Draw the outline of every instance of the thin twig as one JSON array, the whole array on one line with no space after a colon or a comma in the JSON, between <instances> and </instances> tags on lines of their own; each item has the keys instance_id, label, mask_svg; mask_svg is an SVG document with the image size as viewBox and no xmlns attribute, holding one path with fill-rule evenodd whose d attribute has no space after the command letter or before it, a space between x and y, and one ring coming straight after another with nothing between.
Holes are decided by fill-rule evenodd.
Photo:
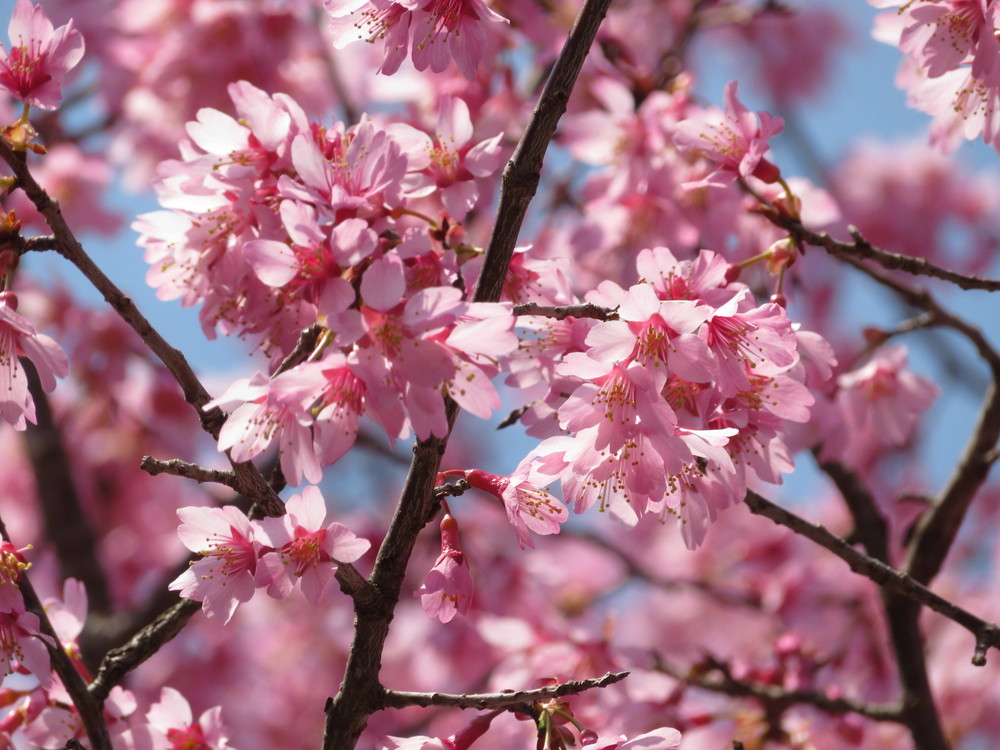
<instances>
[{"instance_id":1,"label":"thin twig","mask_svg":"<svg viewBox=\"0 0 1000 750\"><path fill-rule=\"evenodd\" d=\"M104 719L101 700L95 700L89 692L86 684L67 653L26 573L22 572L17 582L23 598L26 610L37 616L39 620L41 632L51 640L42 639L49 652L53 669L58 675L77 710L92 747L96 750L113 750L107 725ZM0 538L12 543L4 523L0 518Z\"/></svg>"},{"instance_id":2,"label":"thin twig","mask_svg":"<svg viewBox=\"0 0 1000 750\"><path fill-rule=\"evenodd\" d=\"M463 709L477 709L481 710L503 708L577 694L592 689L603 688L621 681L630 674L626 671L614 673L607 673L603 677L572 681L530 690L474 694L457 694L408 692L386 689L383 694L382 703L384 708L403 708L409 706L445 706Z\"/></svg>"},{"instance_id":3,"label":"thin twig","mask_svg":"<svg viewBox=\"0 0 1000 750\"><path fill-rule=\"evenodd\" d=\"M686 670L674 667L657 658L654 668L689 685L713 692L739 697L755 698L763 704L780 711L794 705L809 705L832 714L854 713L878 721L903 722L902 704L871 703L830 696L817 690L791 690L779 686L734 678L726 663L711 658L708 664L697 664ZM713 678L712 673L719 674Z\"/></svg>"},{"instance_id":4,"label":"thin twig","mask_svg":"<svg viewBox=\"0 0 1000 750\"><path fill-rule=\"evenodd\" d=\"M816 232L805 227L802 222L777 209L764 200L758 212L774 224L786 230L795 237L808 244L822 248L832 256L857 260L871 260L888 270L901 270L910 274L926 276L945 280L965 290L1000 291L1000 280L988 279L959 273L936 265L925 259L889 252L872 245L854 226L848 228L854 242L844 242L834 238L826 232Z\"/></svg>"},{"instance_id":5,"label":"thin twig","mask_svg":"<svg viewBox=\"0 0 1000 750\"><path fill-rule=\"evenodd\" d=\"M140 468L152 476L167 474L189 478L199 483L218 483L236 490L237 481L235 474L231 471L224 471L207 469L197 464L186 462L180 459L173 459L165 461L157 459L147 455L143 457L140 463Z\"/></svg>"},{"instance_id":6,"label":"thin twig","mask_svg":"<svg viewBox=\"0 0 1000 750\"><path fill-rule=\"evenodd\" d=\"M314 324L302 330L294 348L283 360L275 371L274 375L285 372L305 361L315 349L323 329L319 324Z\"/></svg>"},{"instance_id":7,"label":"thin twig","mask_svg":"<svg viewBox=\"0 0 1000 750\"><path fill-rule=\"evenodd\" d=\"M1000 648L1000 628L994 623L983 620L955 604L934 593L905 573L859 551L821 525L807 521L749 490L744 500L752 513L769 518L777 524L784 526L824 547L845 561L853 571L888 589L896 592L943 615L970 631L976 638L977 644L972 663L977 666L985 665L986 647Z\"/></svg>"},{"instance_id":8,"label":"thin twig","mask_svg":"<svg viewBox=\"0 0 1000 750\"><path fill-rule=\"evenodd\" d=\"M111 650L106 654L96 675L89 687L89 694L100 701L105 700L113 687L121 682L127 674L156 653L167 642L176 636L192 616L200 610L201 602L188 599L182 599L137 633L126 643L119 647Z\"/></svg>"},{"instance_id":9,"label":"thin twig","mask_svg":"<svg viewBox=\"0 0 1000 750\"><path fill-rule=\"evenodd\" d=\"M522 303L514 306L513 311L514 316L538 316L561 320L571 317L576 318L591 318L606 321L619 319L616 310L606 308L590 303L576 305L554 306L543 306L536 303Z\"/></svg>"}]
</instances>

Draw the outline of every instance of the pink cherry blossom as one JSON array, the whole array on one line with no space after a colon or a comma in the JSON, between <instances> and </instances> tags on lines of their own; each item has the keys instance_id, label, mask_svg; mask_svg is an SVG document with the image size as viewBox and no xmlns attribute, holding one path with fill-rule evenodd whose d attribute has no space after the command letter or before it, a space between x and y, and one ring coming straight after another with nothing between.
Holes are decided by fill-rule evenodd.
<instances>
[{"instance_id":1,"label":"pink cherry blossom","mask_svg":"<svg viewBox=\"0 0 1000 750\"><path fill-rule=\"evenodd\" d=\"M266 518L260 521L258 539L263 546L270 549L260 556L256 577L256 586L268 586L268 594L277 598L286 598L298 582L307 600L315 605L337 569L337 562L352 562L360 558L370 547L369 542L356 536L342 524L334 522L324 527L327 512L325 502L318 488L308 485L300 495L293 495L286 504L287 513L280 518Z\"/></svg>"},{"instance_id":2,"label":"pink cherry blossom","mask_svg":"<svg viewBox=\"0 0 1000 750\"><path fill-rule=\"evenodd\" d=\"M749 374L770 375L790 369L797 360L795 336L786 313L780 306L770 303L751 309L745 309L751 300L748 290L744 289L714 311L707 321L702 333L710 350L715 354L719 369L718 379L721 393L729 395L741 390L748 390Z\"/></svg>"},{"instance_id":3,"label":"pink cherry blossom","mask_svg":"<svg viewBox=\"0 0 1000 750\"><path fill-rule=\"evenodd\" d=\"M587 738L583 739L582 746L591 750L674 750L680 746L681 740L681 733L672 728L662 728L629 739L628 736Z\"/></svg>"},{"instance_id":4,"label":"pink cherry blossom","mask_svg":"<svg viewBox=\"0 0 1000 750\"><path fill-rule=\"evenodd\" d=\"M217 706L204 711L195 722L190 705L180 692L170 687L164 687L161 692L159 701L151 706L145 718L155 732L154 736L170 750L232 750L227 737L228 733L222 722L221 707Z\"/></svg>"},{"instance_id":5,"label":"pink cherry blossom","mask_svg":"<svg viewBox=\"0 0 1000 750\"><path fill-rule=\"evenodd\" d=\"M341 48L355 41L385 40L385 57L379 72L388 75L395 73L412 44L412 59L416 70L444 71L452 59L466 78L473 79L488 42L486 23L506 24L508 20L491 10L482 0L407 0L403 2L388 2L384 0L326 0L325 7L331 18L335 46Z\"/></svg>"},{"instance_id":6,"label":"pink cherry blossom","mask_svg":"<svg viewBox=\"0 0 1000 750\"><path fill-rule=\"evenodd\" d=\"M3 541L0 545L0 611L16 611L24 609L23 598L18 585L21 576L30 566L24 555L28 548L18 549L8 541Z\"/></svg>"},{"instance_id":7,"label":"pink cherry blossom","mask_svg":"<svg viewBox=\"0 0 1000 750\"><path fill-rule=\"evenodd\" d=\"M502 159L501 145L502 133L475 145L470 144L474 130L468 106L461 98L444 95L440 99L437 125L433 139L418 131L413 132L413 144L407 149L411 156L410 171L420 171L422 185L413 187L409 192L410 197L437 194L450 218L461 222L479 201L479 189L474 178L487 178L500 166Z\"/></svg>"},{"instance_id":8,"label":"pink cherry blossom","mask_svg":"<svg viewBox=\"0 0 1000 750\"><path fill-rule=\"evenodd\" d=\"M419 589L415 593L416 597L420 595L422 608L428 617L437 619L443 623L449 622L458 614L468 614L472 603L473 585L471 575L459 541L457 521L447 512L440 523L441 537L441 553Z\"/></svg>"},{"instance_id":9,"label":"pink cherry blossom","mask_svg":"<svg viewBox=\"0 0 1000 750\"><path fill-rule=\"evenodd\" d=\"M79 32L74 29L71 22L56 29L40 6L35 6L28 0L19 0L14 8L8 31L11 44L10 52L0 44L0 87L25 103L45 109L56 109L62 97L61 86L64 75L79 63L84 53L84 41Z\"/></svg>"},{"instance_id":10,"label":"pink cherry blossom","mask_svg":"<svg viewBox=\"0 0 1000 750\"><path fill-rule=\"evenodd\" d=\"M912 437L919 418L937 396L939 390L930 381L909 371L906 348L897 346L880 349L866 365L837 377L839 389L836 400L853 440L873 441L884 446L901 446Z\"/></svg>"},{"instance_id":11,"label":"pink cherry blossom","mask_svg":"<svg viewBox=\"0 0 1000 750\"><path fill-rule=\"evenodd\" d=\"M768 139L782 131L784 121L764 112L752 113L738 100L738 84L730 81L725 90L725 108L723 113L710 113L686 119L678 124L674 141L679 149L702 155L717 169L698 183L688 183L686 187L713 186L725 186L737 178L757 177L765 182L774 182L779 176L779 169L764 157L769 149Z\"/></svg>"},{"instance_id":12,"label":"pink cherry blossom","mask_svg":"<svg viewBox=\"0 0 1000 750\"><path fill-rule=\"evenodd\" d=\"M11 292L0 292L0 411L5 419L17 430L25 430L27 421L34 423L36 419L34 402L28 390L27 377L18 358L26 356L34 365L43 389L47 392L53 391L56 384L55 377L65 377L68 373L68 361L62 350L56 342L46 335L37 333L34 327L23 317L17 313L17 297Z\"/></svg>"},{"instance_id":13,"label":"pink cherry blossom","mask_svg":"<svg viewBox=\"0 0 1000 750\"><path fill-rule=\"evenodd\" d=\"M304 478L311 482L319 482L323 474L316 456L311 430L312 418L307 410L319 395L323 385L321 375L312 368L299 367L282 373L271 379L259 372L236 382L221 396L205 405L206 410L215 407L240 405L230 414L219 435L219 450L228 450L236 461L247 461L263 452L276 439L281 447L281 464L283 473L292 484L299 485Z\"/></svg>"},{"instance_id":14,"label":"pink cherry blossom","mask_svg":"<svg viewBox=\"0 0 1000 750\"><path fill-rule=\"evenodd\" d=\"M471 486L490 493L502 500L510 523L515 528L521 548L534 547L529 531L542 535L558 534L568 515L565 505L547 491L536 486L539 475L533 469L530 455L510 477L497 476L475 469L465 472L465 477Z\"/></svg>"},{"instance_id":15,"label":"pink cherry blossom","mask_svg":"<svg viewBox=\"0 0 1000 750\"><path fill-rule=\"evenodd\" d=\"M0 611L0 672L4 677L14 672L15 668L21 667L35 676L43 686L48 686L51 680L49 652L46 643L54 645L50 637L41 633L39 617L33 613L25 611L22 604L20 609L8 611Z\"/></svg>"},{"instance_id":16,"label":"pink cherry blossom","mask_svg":"<svg viewBox=\"0 0 1000 750\"><path fill-rule=\"evenodd\" d=\"M182 597L203 602L203 609L208 617L221 617L224 624L228 622L239 604L250 600L255 590L254 580L260 543L256 541L254 531L248 518L238 509L232 506L220 508L186 507L176 511L182 523L178 529L179 539L188 549L202 556L169 585L170 590L180 591Z\"/></svg>"}]
</instances>

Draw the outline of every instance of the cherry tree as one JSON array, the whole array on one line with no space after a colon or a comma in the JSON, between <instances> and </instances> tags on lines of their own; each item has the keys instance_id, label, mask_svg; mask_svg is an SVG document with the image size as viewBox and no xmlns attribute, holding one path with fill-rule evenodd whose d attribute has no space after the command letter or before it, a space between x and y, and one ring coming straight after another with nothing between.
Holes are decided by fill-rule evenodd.
<instances>
[{"instance_id":1,"label":"cherry tree","mask_svg":"<svg viewBox=\"0 0 1000 750\"><path fill-rule=\"evenodd\" d=\"M1000 226L1000 181L965 167L953 152L972 139L1000 151L1000 6L991 0L875 1L874 37L899 49L898 82L911 106L930 115L925 139L897 145L860 140L826 163L795 117L832 78L849 28L832 6L752 0L425 0L44 0L16 0L0 55L2 192L0 223L0 537L0 747L141 750L292 748L620 750L811 748L982 748L1000 739L997 661L997 486L987 483L1000 437L1000 354L991 339ZM167 309L194 308L200 327L169 338L237 339L246 355L195 369L113 279L116 261L98 248L129 225L155 295ZM708 91L697 49L726 49L739 55L741 79ZM157 207L131 216L121 187L155 196ZM979 405L972 417L937 406L958 392Z\"/></svg>"}]
</instances>

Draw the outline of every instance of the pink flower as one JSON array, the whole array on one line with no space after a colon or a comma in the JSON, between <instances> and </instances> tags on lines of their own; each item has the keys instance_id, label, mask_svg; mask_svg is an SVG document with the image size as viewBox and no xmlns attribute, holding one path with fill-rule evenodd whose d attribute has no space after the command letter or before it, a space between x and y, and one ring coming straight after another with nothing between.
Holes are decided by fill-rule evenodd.
<instances>
[{"instance_id":1,"label":"pink flower","mask_svg":"<svg viewBox=\"0 0 1000 750\"><path fill-rule=\"evenodd\" d=\"M280 460L282 470L288 481L295 485L301 484L304 477L308 482L319 482L323 475L317 459L310 427L313 420L307 409L318 396L323 385L322 375L314 368L296 367L271 379L259 372L250 377L238 380L220 397L205 405L206 410L216 406L230 407L240 404L229 416L220 433L218 446L220 451L229 450L235 461L249 461L267 448L276 439L281 447Z\"/></svg>"},{"instance_id":2,"label":"pink flower","mask_svg":"<svg viewBox=\"0 0 1000 750\"><path fill-rule=\"evenodd\" d=\"M23 598L18 583L23 572L30 567L24 556L25 549L17 549L9 541L3 541L0 545L0 611L15 611L24 609Z\"/></svg>"},{"instance_id":3,"label":"pink flower","mask_svg":"<svg viewBox=\"0 0 1000 750\"><path fill-rule=\"evenodd\" d=\"M778 374L791 368L797 361L796 340L790 322L783 308L771 302L752 309L745 309L753 302L748 290L744 289L714 311L702 331L702 336L718 361L718 388L723 395L733 395L736 391L749 390L749 374L761 376Z\"/></svg>"},{"instance_id":4,"label":"pink flower","mask_svg":"<svg viewBox=\"0 0 1000 750\"><path fill-rule=\"evenodd\" d=\"M36 614L24 611L23 604L20 610L0 612L0 678L13 673L16 667L21 666L35 676L45 688L50 684L50 658L45 642L52 643L52 639L40 632L40 621Z\"/></svg>"},{"instance_id":5,"label":"pink flower","mask_svg":"<svg viewBox=\"0 0 1000 750\"><path fill-rule=\"evenodd\" d=\"M25 103L46 109L56 109L61 98L62 76L78 64L84 53L83 37L72 26L72 22L55 29L42 8L34 6L29 0L19 0L14 8L8 31L12 46L9 52L0 44L0 87Z\"/></svg>"},{"instance_id":6,"label":"pink flower","mask_svg":"<svg viewBox=\"0 0 1000 750\"><path fill-rule=\"evenodd\" d=\"M56 386L55 376L64 377L68 374L68 360L59 345L49 337L38 333L26 319L16 313L17 297L11 292L0 292L0 411L5 419L12 424L16 430L25 430L27 421L36 422L34 402L28 390L26 375L19 360L21 356L27 357L34 365L44 390L50 393Z\"/></svg>"},{"instance_id":7,"label":"pink flower","mask_svg":"<svg viewBox=\"0 0 1000 750\"><path fill-rule=\"evenodd\" d=\"M620 735L616 738L604 736L587 741L591 738L584 738L582 742L583 747L593 750L674 750L679 747L681 740L681 734L674 728L662 728L635 737L630 740L624 735Z\"/></svg>"},{"instance_id":8,"label":"pink flower","mask_svg":"<svg viewBox=\"0 0 1000 750\"><path fill-rule=\"evenodd\" d=\"M388 75L395 73L412 43L412 59L417 71L429 68L434 72L443 72L452 58L467 79L473 79L479 62L487 45L486 22L507 24L507 20L490 9L480 0L406 0L396 3L383 0L326 0L325 7L330 15L335 47L342 48L355 41L385 39L385 57L379 72Z\"/></svg>"},{"instance_id":9,"label":"pink flower","mask_svg":"<svg viewBox=\"0 0 1000 750\"><path fill-rule=\"evenodd\" d=\"M462 99L446 94L441 97L436 131L433 139L418 131L412 131L414 143L409 149L411 171L419 170L424 185L408 192L409 197L418 197L437 193L449 217L461 222L478 203L479 193L475 178L484 178L494 173L502 161L500 146L501 134L472 146L469 142L474 134L468 105ZM422 156L415 155L422 150Z\"/></svg>"},{"instance_id":10,"label":"pink flower","mask_svg":"<svg viewBox=\"0 0 1000 750\"><path fill-rule=\"evenodd\" d=\"M933 383L911 372L908 367L906 350L902 347L889 347L879 351L866 365L838 377L837 382L840 389L835 400L843 415L845 423L855 439L863 437L883 446L899 446L905 444L912 436L919 418L937 396L939 390Z\"/></svg>"},{"instance_id":11,"label":"pink flower","mask_svg":"<svg viewBox=\"0 0 1000 750\"><path fill-rule=\"evenodd\" d=\"M280 518L266 518L261 521L259 537L262 544L272 549L261 556L256 576L257 586L268 586L268 594L276 598L285 598L290 594L296 583L300 581L302 591L308 601L315 605L327 584L337 570L337 562L352 562L360 558L370 547L369 542L356 536L340 523L332 523L324 527L327 512L325 502L318 488L308 485L301 494L292 496L286 504L287 514Z\"/></svg>"},{"instance_id":12,"label":"pink flower","mask_svg":"<svg viewBox=\"0 0 1000 750\"><path fill-rule=\"evenodd\" d=\"M164 747L179 750L228 750L231 746L228 741L227 732L222 723L220 706L205 710L195 722L189 702L175 689L165 686L161 692L160 701L152 706L145 717Z\"/></svg>"},{"instance_id":13,"label":"pink flower","mask_svg":"<svg viewBox=\"0 0 1000 750\"><path fill-rule=\"evenodd\" d=\"M783 130L783 120L764 112L752 113L739 101L737 82L730 82L725 88L725 110L723 114L713 113L689 118L679 123L674 139L675 144L680 150L698 153L716 166L716 170L702 180L694 183L687 183L685 187L725 186L739 177L756 177L765 182L775 182L779 176L778 168L763 157L769 149L768 139Z\"/></svg>"},{"instance_id":14,"label":"pink flower","mask_svg":"<svg viewBox=\"0 0 1000 750\"><path fill-rule=\"evenodd\" d=\"M516 531L521 548L534 547L529 531L542 535L558 534L569 513L563 503L545 490L538 488L535 483L537 474L532 469L532 456L528 457L510 477L497 476L475 469L465 472L465 477L471 486L494 495L503 501L509 521Z\"/></svg>"},{"instance_id":15,"label":"pink flower","mask_svg":"<svg viewBox=\"0 0 1000 750\"><path fill-rule=\"evenodd\" d=\"M207 617L222 616L224 624L228 622L239 604L249 601L255 590L254 580L257 564L257 551L260 545L254 538L254 533L249 520L240 510L232 506L221 508L185 507L177 511L181 524L178 530L179 539L188 549L203 556L169 585L169 590L179 590L182 597L202 602Z\"/></svg>"},{"instance_id":16,"label":"pink flower","mask_svg":"<svg viewBox=\"0 0 1000 750\"><path fill-rule=\"evenodd\" d=\"M428 617L436 618L443 623L451 621L456 614L467 614L471 606L473 587L471 575L460 546L457 521L449 514L445 514L440 524L441 534L441 553L419 589L414 594L421 597L421 604Z\"/></svg>"}]
</instances>

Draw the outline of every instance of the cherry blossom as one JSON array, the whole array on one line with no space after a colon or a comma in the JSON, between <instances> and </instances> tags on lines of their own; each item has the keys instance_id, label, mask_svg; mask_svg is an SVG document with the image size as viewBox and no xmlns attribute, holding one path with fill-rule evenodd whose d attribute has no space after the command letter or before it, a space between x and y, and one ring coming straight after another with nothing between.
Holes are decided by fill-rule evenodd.
<instances>
[{"instance_id":1,"label":"cherry blossom","mask_svg":"<svg viewBox=\"0 0 1000 750\"><path fill-rule=\"evenodd\" d=\"M912 438L920 417L938 395L938 388L926 379L911 372L908 366L906 349L900 346L881 348L865 365L837 377L838 392L835 400L842 415L847 433L848 454L857 458L876 447L901 446Z\"/></svg>"},{"instance_id":2,"label":"cherry blossom","mask_svg":"<svg viewBox=\"0 0 1000 750\"><path fill-rule=\"evenodd\" d=\"M545 490L538 488L533 482L538 482L539 474L532 469L530 457L515 470L511 477L500 477L475 469L465 472L465 477L471 486L493 494L503 501L508 520L515 529L521 548L534 547L529 531L542 535L559 534L561 524L567 519L568 513L563 503Z\"/></svg>"},{"instance_id":3,"label":"cherry blossom","mask_svg":"<svg viewBox=\"0 0 1000 750\"><path fill-rule=\"evenodd\" d=\"M782 132L784 121L764 112L752 113L738 100L738 84L731 81L725 88L725 113L710 113L686 119L677 125L675 144L682 150L701 155L716 166L716 170L698 183L689 183L687 187L706 186L726 186L738 177L747 178L753 176L765 182L774 182L779 176L779 169L764 157L769 149L768 139Z\"/></svg>"},{"instance_id":4,"label":"cherry blossom","mask_svg":"<svg viewBox=\"0 0 1000 750\"><path fill-rule=\"evenodd\" d=\"M28 549L17 549L9 541L3 541L0 545L0 611L15 611L24 609L23 598L19 588L18 583L24 571L31 567L24 554Z\"/></svg>"},{"instance_id":5,"label":"cherry blossom","mask_svg":"<svg viewBox=\"0 0 1000 750\"><path fill-rule=\"evenodd\" d=\"M437 619L443 623L448 623L458 614L468 614L472 603L473 585L471 575L459 541L457 521L447 512L440 523L441 539L441 553L415 595L420 596L422 608L428 617Z\"/></svg>"},{"instance_id":6,"label":"cherry blossom","mask_svg":"<svg viewBox=\"0 0 1000 750\"><path fill-rule=\"evenodd\" d=\"M28 0L18 0L14 8L8 30L11 46L9 51L0 44L0 87L25 103L45 109L56 109L62 97L61 85L64 75L79 63L84 54L84 42L80 33L73 28L72 22L55 29L42 8L34 5Z\"/></svg>"},{"instance_id":7,"label":"cherry blossom","mask_svg":"<svg viewBox=\"0 0 1000 750\"><path fill-rule=\"evenodd\" d=\"M486 47L488 33L486 23L506 24L507 20L492 10L481 0L408 0L404 2L388 2L384 0L326 0L325 7L331 18L335 46L341 48L355 41L374 42L379 39L385 39L385 57L379 72L389 76L395 73L406 56L407 50L412 48L412 61L417 70L445 71L452 58L466 78L473 79Z\"/></svg>"},{"instance_id":8,"label":"cherry blossom","mask_svg":"<svg viewBox=\"0 0 1000 750\"><path fill-rule=\"evenodd\" d=\"M221 617L224 624L228 622L239 604L250 600L255 590L254 577L257 567L259 543L247 517L235 507L227 506L223 508L181 508L176 512L181 521L178 533L180 540L188 549L201 555L187 570L170 583L169 588L180 592L181 597L201 601L207 617Z\"/></svg>"},{"instance_id":9,"label":"cherry blossom","mask_svg":"<svg viewBox=\"0 0 1000 750\"><path fill-rule=\"evenodd\" d=\"M281 468L290 482L300 485L303 479L313 482L319 481L321 473L314 448L310 428L312 421L307 410L319 395L322 384L313 370L295 369L270 379L260 372L251 377L237 381L219 398L205 405L206 410L215 406L241 404L230 415L219 434L219 450L229 450L236 461L247 461L260 454L275 440L281 445Z\"/></svg>"},{"instance_id":10,"label":"cherry blossom","mask_svg":"<svg viewBox=\"0 0 1000 750\"><path fill-rule=\"evenodd\" d=\"M33 613L25 611L23 604L17 609L0 611L0 668L4 676L11 675L19 666L34 675L43 686L50 684L50 658L47 644L52 644L52 639L41 632L39 617Z\"/></svg>"},{"instance_id":11,"label":"cherry blossom","mask_svg":"<svg viewBox=\"0 0 1000 750\"><path fill-rule=\"evenodd\" d=\"M161 692L159 701L150 707L146 718L158 737L169 748L199 748L199 750L230 750L227 731L222 722L221 708L217 706L205 711L195 720L188 701L175 689L165 686Z\"/></svg>"},{"instance_id":12,"label":"cherry blossom","mask_svg":"<svg viewBox=\"0 0 1000 750\"><path fill-rule=\"evenodd\" d=\"M293 495L286 504L287 513L280 518L266 518L261 521L257 538L263 547L256 573L256 586L268 586L268 594L277 598L286 598L298 582L307 600L315 605L337 569L337 562L352 562L360 558L370 547L369 541L357 537L342 524L335 522L323 526L327 514L325 502L318 488L308 485L300 495Z\"/></svg>"},{"instance_id":13,"label":"cherry blossom","mask_svg":"<svg viewBox=\"0 0 1000 750\"><path fill-rule=\"evenodd\" d=\"M0 292L0 411L5 419L18 430L25 430L27 421L34 423L36 419L34 402L28 390L27 376L19 360L21 356L27 357L34 365L43 389L47 392L53 391L56 385L55 377L65 377L69 370L67 358L57 343L46 335L37 333L31 323L16 312L18 305L17 297L11 292Z\"/></svg>"},{"instance_id":14,"label":"cherry blossom","mask_svg":"<svg viewBox=\"0 0 1000 750\"><path fill-rule=\"evenodd\" d=\"M451 219L462 221L478 203L479 191L475 179L488 177L500 166L502 159L500 144L502 133L473 145L469 144L474 132L468 106L461 98L446 95L441 97L436 130L433 139L420 132L413 133L413 143L408 149L412 153L410 170L422 172L424 185L410 189L409 194L414 197L436 193ZM426 163L413 152L425 151Z\"/></svg>"}]
</instances>

